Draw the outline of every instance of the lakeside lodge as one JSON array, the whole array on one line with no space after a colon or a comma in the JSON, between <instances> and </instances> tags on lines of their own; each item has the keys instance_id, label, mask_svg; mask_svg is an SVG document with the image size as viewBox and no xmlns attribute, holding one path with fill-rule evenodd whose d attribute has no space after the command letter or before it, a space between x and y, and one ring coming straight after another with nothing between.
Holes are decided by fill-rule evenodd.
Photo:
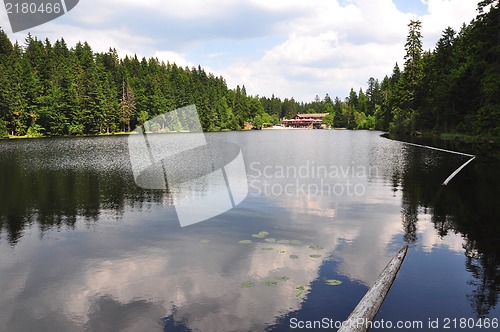
<instances>
[{"instance_id":1,"label":"lakeside lodge","mask_svg":"<svg viewBox=\"0 0 500 332\"><path fill-rule=\"evenodd\" d=\"M282 123L284 127L301 128L319 129L323 127L324 117L329 113L317 113L315 114L298 114L292 119L282 119Z\"/></svg>"}]
</instances>

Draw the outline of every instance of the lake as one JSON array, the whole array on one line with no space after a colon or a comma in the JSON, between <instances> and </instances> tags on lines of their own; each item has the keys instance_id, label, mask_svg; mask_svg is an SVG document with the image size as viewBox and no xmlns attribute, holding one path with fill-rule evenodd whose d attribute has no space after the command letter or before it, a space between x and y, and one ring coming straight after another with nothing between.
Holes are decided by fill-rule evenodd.
<instances>
[{"instance_id":1,"label":"lake","mask_svg":"<svg viewBox=\"0 0 500 332\"><path fill-rule=\"evenodd\" d=\"M247 132L209 133L206 140L221 144L234 143L241 149L246 171L248 195L239 205L213 218L182 228L175 207L178 194L174 191L141 189L134 181L126 136L85 138L55 138L0 141L0 331L293 331L307 322L329 320L330 330L335 331L335 323L344 321L398 249L406 243L411 244L406 259L375 320L379 322L422 324L417 331L438 331L466 324L469 331L493 330L478 327L478 322L493 322L500 317L500 221L498 159L498 148L480 145L467 152L479 155L446 186L441 183L469 157L418 147L381 137L379 132L332 130L266 130ZM200 185L189 194L203 198L210 197L217 188ZM449 141L443 148L462 148ZM329 285L326 280L339 280L339 285ZM377 330L392 330L381 325Z\"/></svg>"}]
</instances>

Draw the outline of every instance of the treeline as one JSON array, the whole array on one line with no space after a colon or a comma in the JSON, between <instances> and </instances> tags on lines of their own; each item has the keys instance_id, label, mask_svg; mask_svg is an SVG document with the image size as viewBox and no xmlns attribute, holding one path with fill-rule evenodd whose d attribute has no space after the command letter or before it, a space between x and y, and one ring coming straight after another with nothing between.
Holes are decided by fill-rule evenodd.
<instances>
[{"instance_id":1,"label":"treeline","mask_svg":"<svg viewBox=\"0 0 500 332\"><path fill-rule=\"evenodd\" d=\"M456 132L477 135L489 135L500 136L499 122L500 118L500 12L498 0L485 0L478 4L479 15L468 25L464 24L458 33L451 28L445 29L434 50L424 51L422 46L421 21L411 21L405 47L406 53L402 70L396 62L391 76L386 76L381 80L370 78L365 92L361 89L357 92L351 89L349 96L342 100L337 97L333 101L327 94L322 101L317 97L314 103L306 105L306 109L318 112L327 112L331 114L326 120L336 127L346 127L352 129L377 129L396 133L413 134L419 131L448 132Z\"/></svg>"},{"instance_id":2,"label":"treeline","mask_svg":"<svg viewBox=\"0 0 500 332\"><path fill-rule=\"evenodd\" d=\"M342 104L336 99L334 103L333 124L345 126L349 128L370 128L382 130L389 130L396 133L413 134L418 131L457 132L478 135L489 135L500 136L500 12L498 0L483 0L478 5L479 15L468 25L464 24L458 33L449 27L444 30L434 50L424 51L422 46L421 21L411 21L405 47L406 52L404 65L402 71L396 63L391 76L385 76L381 82L373 78L369 79L366 94L361 89L357 95L353 89ZM323 104L331 104L326 97Z\"/></svg>"},{"instance_id":3,"label":"treeline","mask_svg":"<svg viewBox=\"0 0 500 332\"><path fill-rule=\"evenodd\" d=\"M191 68L182 67L153 58L139 60L137 56L120 59L113 48L105 53L94 53L86 42L69 48L62 38L52 45L49 40L41 41L28 35L24 45L13 44L0 28L0 137L12 136L71 135L110 133L129 131L139 124L173 109L192 104L197 106L203 129L207 131L240 130L250 123L255 127L279 123L281 118L291 118L298 113L329 113L325 120L330 126L354 129L374 129L412 134L418 131L454 132L500 136L498 121L500 117L500 15L498 0L483 0L478 5L479 16L468 25L464 24L459 32L447 27L433 51L424 51L422 45L421 22L411 21L405 46L406 54L403 69L396 64L392 73L381 80L370 78L366 90L351 91L345 99L317 96L313 102L305 103L286 98L249 96L244 86L229 90L224 79L205 72L200 66Z\"/></svg>"},{"instance_id":4,"label":"treeline","mask_svg":"<svg viewBox=\"0 0 500 332\"><path fill-rule=\"evenodd\" d=\"M79 43L70 50L63 39L56 41L53 45L47 40L43 42L28 35L24 45L12 44L4 32L0 30L0 134L18 136L98 134L132 130L137 124L176 108L196 103L204 130L239 129L246 120L260 112L260 103L255 98L247 96L244 88L229 90L224 79L207 73L201 68L183 68L173 64L160 62L156 59L129 57L120 60L114 48L105 53L94 53L88 43Z\"/></svg>"},{"instance_id":5,"label":"treeline","mask_svg":"<svg viewBox=\"0 0 500 332\"><path fill-rule=\"evenodd\" d=\"M79 43L70 49L62 38L53 44L49 40L41 41L28 35L23 46L11 42L4 31L0 29L0 137L17 136L29 136L91 135L131 131L137 125L168 111L192 104L196 105L204 131L239 130L252 123L256 127L279 123L281 118L294 116L298 113L307 111L306 104L290 99L271 98L247 95L245 86L229 89L224 78L208 74L199 66L191 68L178 66L174 63L164 63L155 58L150 59L133 57L119 58L114 48L105 53L94 53L88 43Z\"/></svg>"},{"instance_id":6,"label":"treeline","mask_svg":"<svg viewBox=\"0 0 500 332\"><path fill-rule=\"evenodd\" d=\"M433 51L422 51L421 23L413 20L409 25L409 32L405 46L406 52L404 67L402 71L396 66L391 76L382 81L382 97L379 108L374 111L381 129L390 129L395 132L412 133L416 131L429 130L440 132L457 132L475 134L486 134L500 136L499 120L500 116L500 12L498 0L487 0L478 3L479 16L468 25L464 24L458 33L448 27L443 32Z\"/></svg>"}]
</instances>

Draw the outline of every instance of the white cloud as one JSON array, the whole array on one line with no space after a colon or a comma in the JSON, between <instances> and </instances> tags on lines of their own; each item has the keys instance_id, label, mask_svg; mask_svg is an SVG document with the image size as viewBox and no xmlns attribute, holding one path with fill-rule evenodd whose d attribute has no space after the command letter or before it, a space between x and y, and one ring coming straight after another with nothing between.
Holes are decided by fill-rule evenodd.
<instances>
[{"instance_id":1,"label":"white cloud","mask_svg":"<svg viewBox=\"0 0 500 332\"><path fill-rule=\"evenodd\" d=\"M267 95L274 93L281 96L293 96L300 100L312 100L316 94L323 95L327 93L344 97L352 86L357 89L364 86L369 76L382 77L391 70L394 64L403 54L402 48L408 15L398 11L391 1L384 0L377 1L356 1L343 7L334 1L327 2L321 1L289 25L290 29L284 42L269 49L260 60L252 63L236 63L223 73L230 83L236 82L242 76L249 92ZM384 17L391 17L390 21Z\"/></svg>"},{"instance_id":2,"label":"white cloud","mask_svg":"<svg viewBox=\"0 0 500 332\"><path fill-rule=\"evenodd\" d=\"M170 0L167 2L163 0L143 0L139 1L133 0L112 0L111 2L118 6L125 4L131 7L140 7L148 9L152 11L164 13L170 16L189 19L200 18L212 16L222 16L222 14L233 7L239 5L235 1L229 0L212 0L208 1L190 0Z\"/></svg>"},{"instance_id":3,"label":"white cloud","mask_svg":"<svg viewBox=\"0 0 500 332\"><path fill-rule=\"evenodd\" d=\"M353 0L342 6L336 1L315 1L313 6L307 7L301 16L288 24L289 30L285 41L269 49L259 61L247 63L241 61L233 64L223 71L229 82L235 84L244 82L250 93L265 95L273 93L282 96L293 96L300 100L312 100L317 93L322 97L325 93L345 97L352 86L356 89L365 88L367 79L371 76L381 79L386 75L390 75L395 62L402 64L404 53L404 45L407 32L407 25L411 19L420 19L423 23L424 47L433 48L443 29L450 25L458 29L462 22L467 22L475 16L475 4L469 0L428 0L429 12L421 17L399 11L391 0Z\"/></svg>"},{"instance_id":4,"label":"white cloud","mask_svg":"<svg viewBox=\"0 0 500 332\"><path fill-rule=\"evenodd\" d=\"M194 66L195 66L195 64L186 59L185 55L178 53L170 51L157 51L153 56L153 57L157 58L161 61L173 63L177 64L179 66L186 67L186 66L190 68Z\"/></svg>"},{"instance_id":5,"label":"white cloud","mask_svg":"<svg viewBox=\"0 0 500 332\"><path fill-rule=\"evenodd\" d=\"M463 23L467 24L477 15L476 11L477 1L467 0L424 0L424 1L428 7L428 13L420 18L422 22L422 33L424 36L424 49L433 49L443 30L450 26L458 32Z\"/></svg>"}]
</instances>

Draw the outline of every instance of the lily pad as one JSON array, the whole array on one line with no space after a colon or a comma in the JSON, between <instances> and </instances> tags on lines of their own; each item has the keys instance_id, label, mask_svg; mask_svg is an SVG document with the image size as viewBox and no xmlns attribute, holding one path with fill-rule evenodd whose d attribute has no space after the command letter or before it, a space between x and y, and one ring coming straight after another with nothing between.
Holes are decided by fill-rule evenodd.
<instances>
[{"instance_id":1,"label":"lily pad","mask_svg":"<svg viewBox=\"0 0 500 332\"><path fill-rule=\"evenodd\" d=\"M282 239L284 240L278 240L277 242L280 244L288 244L291 242L288 240Z\"/></svg>"},{"instance_id":2,"label":"lily pad","mask_svg":"<svg viewBox=\"0 0 500 332\"><path fill-rule=\"evenodd\" d=\"M276 286L278 283L278 281L274 280L268 280L264 282L265 285L270 286Z\"/></svg>"},{"instance_id":3,"label":"lily pad","mask_svg":"<svg viewBox=\"0 0 500 332\"><path fill-rule=\"evenodd\" d=\"M290 243L294 245L298 245L302 244L302 241L298 240L291 240Z\"/></svg>"},{"instance_id":4,"label":"lily pad","mask_svg":"<svg viewBox=\"0 0 500 332\"><path fill-rule=\"evenodd\" d=\"M252 240L240 240L239 243L242 244L251 244L252 242Z\"/></svg>"},{"instance_id":5,"label":"lily pad","mask_svg":"<svg viewBox=\"0 0 500 332\"><path fill-rule=\"evenodd\" d=\"M318 245L310 245L309 248L315 250L321 250L324 248Z\"/></svg>"},{"instance_id":6,"label":"lily pad","mask_svg":"<svg viewBox=\"0 0 500 332\"><path fill-rule=\"evenodd\" d=\"M271 251L275 249L273 248L269 248L265 247L267 248L262 248L262 250L267 251Z\"/></svg>"},{"instance_id":7,"label":"lily pad","mask_svg":"<svg viewBox=\"0 0 500 332\"><path fill-rule=\"evenodd\" d=\"M211 243L210 242L210 240L200 240L200 243L205 244Z\"/></svg>"},{"instance_id":8,"label":"lily pad","mask_svg":"<svg viewBox=\"0 0 500 332\"><path fill-rule=\"evenodd\" d=\"M275 243L276 241L276 239L272 238L266 238L265 241L269 243Z\"/></svg>"},{"instance_id":9,"label":"lily pad","mask_svg":"<svg viewBox=\"0 0 500 332\"><path fill-rule=\"evenodd\" d=\"M240 284L241 289L242 288L251 288L255 286L255 283L251 281L245 281Z\"/></svg>"},{"instance_id":10,"label":"lily pad","mask_svg":"<svg viewBox=\"0 0 500 332\"><path fill-rule=\"evenodd\" d=\"M265 231L262 231L257 234L253 234L252 236L258 238L264 238L269 235L269 233Z\"/></svg>"},{"instance_id":11,"label":"lily pad","mask_svg":"<svg viewBox=\"0 0 500 332\"><path fill-rule=\"evenodd\" d=\"M297 255L290 255L290 258L293 259L297 259L300 257Z\"/></svg>"},{"instance_id":12,"label":"lily pad","mask_svg":"<svg viewBox=\"0 0 500 332\"><path fill-rule=\"evenodd\" d=\"M276 280L281 281L285 281L289 280L289 277L285 276L282 276L275 278Z\"/></svg>"},{"instance_id":13,"label":"lily pad","mask_svg":"<svg viewBox=\"0 0 500 332\"><path fill-rule=\"evenodd\" d=\"M296 293L296 297L303 297L307 291L308 289L308 287L303 285L298 285L300 286L296 286L296 288L295 288L297 292Z\"/></svg>"},{"instance_id":14,"label":"lily pad","mask_svg":"<svg viewBox=\"0 0 500 332\"><path fill-rule=\"evenodd\" d=\"M314 255L308 255L312 258L319 258L323 255L317 254L312 254Z\"/></svg>"},{"instance_id":15,"label":"lily pad","mask_svg":"<svg viewBox=\"0 0 500 332\"><path fill-rule=\"evenodd\" d=\"M286 250L279 250L276 252L281 253L283 253L281 254L286 253Z\"/></svg>"},{"instance_id":16,"label":"lily pad","mask_svg":"<svg viewBox=\"0 0 500 332\"><path fill-rule=\"evenodd\" d=\"M341 282L343 281L332 279L325 280L325 282L327 285L333 286L337 286L343 283Z\"/></svg>"}]
</instances>

